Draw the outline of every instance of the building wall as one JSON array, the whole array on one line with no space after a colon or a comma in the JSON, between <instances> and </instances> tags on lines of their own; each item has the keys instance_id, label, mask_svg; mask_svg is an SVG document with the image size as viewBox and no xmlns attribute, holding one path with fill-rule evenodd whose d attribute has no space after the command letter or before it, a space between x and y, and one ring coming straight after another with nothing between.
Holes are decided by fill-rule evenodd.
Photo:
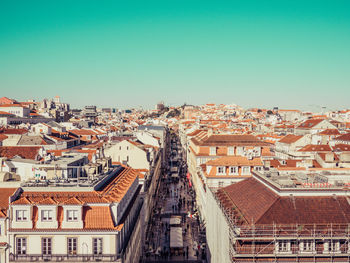
<instances>
[{"instance_id":1,"label":"building wall","mask_svg":"<svg viewBox=\"0 0 350 263\"><path fill-rule=\"evenodd\" d=\"M93 238L102 238L102 246L103 254L115 254L117 245L117 237L116 233L111 233L107 234L103 233L79 232L37 232L19 233L11 232L9 235L10 253L16 254L16 238L21 237L27 238L27 255L34 254L40 255L42 252L42 245L41 247L42 238L47 237L52 237L52 254L60 254L62 255L67 254L67 237L77 237L77 254L93 254Z\"/></svg>"},{"instance_id":2,"label":"building wall","mask_svg":"<svg viewBox=\"0 0 350 263\"><path fill-rule=\"evenodd\" d=\"M135 169L150 169L150 165L148 160L147 157L147 153L143 150L139 148L131 143L125 140L113 145L110 147L104 149L105 156L110 157L112 158L112 162L120 162L127 161L127 164L131 167Z\"/></svg>"},{"instance_id":3,"label":"building wall","mask_svg":"<svg viewBox=\"0 0 350 263\"><path fill-rule=\"evenodd\" d=\"M225 263L231 263L229 249L230 242L229 237L229 226L224 215L217 202L212 191L208 189L207 191L206 214L207 222L206 226L207 248L209 250L207 254L209 255L208 262L211 263L218 263L216 262Z\"/></svg>"}]
</instances>

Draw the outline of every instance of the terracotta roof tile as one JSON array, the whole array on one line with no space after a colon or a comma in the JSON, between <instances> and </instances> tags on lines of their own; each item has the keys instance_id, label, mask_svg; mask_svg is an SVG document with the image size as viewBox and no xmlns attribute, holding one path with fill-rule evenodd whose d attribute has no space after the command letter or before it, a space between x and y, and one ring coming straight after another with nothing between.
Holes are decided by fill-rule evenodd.
<instances>
[{"instance_id":1,"label":"terracotta roof tile","mask_svg":"<svg viewBox=\"0 0 350 263\"><path fill-rule=\"evenodd\" d=\"M340 133L338 129L327 129L323 131L317 134L321 135L340 135Z\"/></svg>"},{"instance_id":2,"label":"terracotta roof tile","mask_svg":"<svg viewBox=\"0 0 350 263\"><path fill-rule=\"evenodd\" d=\"M6 135L7 134L16 134L20 135L28 133L28 130L26 129L16 129L6 128L2 128L4 129L0 129L0 133L2 133Z\"/></svg>"},{"instance_id":3,"label":"terracotta roof tile","mask_svg":"<svg viewBox=\"0 0 350 263\"><path fill-rule=\"evenodd\" d=\"M3 157L12 158L16 156L19 156L25 159L29 159L36 160L37 157L40 149L42 147L38 146L1 146L0 149L0 157Z\"/></svg>"},{"instance_id":4,"label":"terracotta roof tile","mask_svg":"<svg viewBox=\"0 0 350 263\"><path fill-rule=\"evenodd\" d=\"M350 151L350 145L346 144L335 144L337 145L333 146L333 150L336 151Z\"/></svg>"},{"instance_id":5,"label":"terracotta roof tile","mask_svg":"<svg viewBox=\"0 0 350 263\"><path fill-rule=\"evenodd\" d=\"M328 145L314 145L310 144L305 146L298 151L302 152L328 152L332 151L331 147Z\"/></svg>"},{"instance_id":6,"label":"terracotta roof tile","mask_svg":"<svg viewBox=\"0 0 350 263\"><path fill-rule=\"evenodd\" d=\"M48 198L44 198L38 202L37 203L37 204L44 205L55 205L58 203L51 197L46 197Z\"/></svg>"},{"instance_id":7,"label":"terracotta roof tile","mask_svg":"<svg viewBox=\"0 0 350 263\"><path fill-rule=\"evenodd\" d=\"M295 142L302 138L304 136L299 136L290 134L288 135L287 135L277 142L281 143L290 144Z\"/></svg>"},{"instance_id":8,"label":"terracotta roof tile","mask_svg":"<svg viewBox=\"0 0 350 263\"><path fill-rule=\"evenodd\" d=\"M350 141L350 133L346 133L348 134L345 134L335 138L334 140L343 141Z\"/></svg>"},{"instance_id":9,"label":"terracotta roof tile","mask_svg":"<svg viewBox=\"0 0 350 263\"><path fill-rule=\"evenodd\" d=\"M312 128L323 121L325 119L311 119L307 120L300 124L297 128L308 129Z\"/></svg>"},{"instance_id":10,"label":"terracotta roof tile","mask_svg":"<svg viewBox=\"0 0 350 263\"><path fill-rule=\"evenodd\" d=\"M246 224L256 223L257 224L329 224L334 223L347 224L350 220L350 205L347 197L339 196L335 197L331 196L313 196L309 197L301 196L278 196L261 183L255 179L251 178L221 189L216 193L219 199L225 209L230 209L234 208L242 214Z\"/></svg>"},{"instance_id":11,"label":"terracotta roof tile","mask_svg":"<svg viewBox=\"0 0 350 263\"><path fill-rule=\"evenodd\" d=\"M109 206L90 206L88 207L84 207L83 212L83 214L84 228L89 229L114 229L115 227L112 218L111 212Z\"/></svg>"}]
</instances>

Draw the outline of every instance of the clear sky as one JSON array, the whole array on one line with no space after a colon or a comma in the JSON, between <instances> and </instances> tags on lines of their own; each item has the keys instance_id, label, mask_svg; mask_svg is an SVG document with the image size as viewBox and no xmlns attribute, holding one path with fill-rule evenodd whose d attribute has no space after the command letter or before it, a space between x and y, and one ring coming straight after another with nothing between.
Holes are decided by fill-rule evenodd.
<instances>
[{"instance_id":1,"label":"clear sky","mask_svg":"<svg viewBox=\"0 0 350 263\"><path fill-rule=\"evenodd\" d=\"M62 99L76 107L92 104L103 106L127 108L141 106L150 107L159 101L172 105L214 103L234 103L247 107L258 107L303 108L311 104L336 108L349 108L350 86L350 0L281 0L277 1L251 0L234 1L146 0L80 1L76 0L24 1L0 0L0 95L21 100L32 98L39 100L60 95Z\"/></svg>"}]
</instances>

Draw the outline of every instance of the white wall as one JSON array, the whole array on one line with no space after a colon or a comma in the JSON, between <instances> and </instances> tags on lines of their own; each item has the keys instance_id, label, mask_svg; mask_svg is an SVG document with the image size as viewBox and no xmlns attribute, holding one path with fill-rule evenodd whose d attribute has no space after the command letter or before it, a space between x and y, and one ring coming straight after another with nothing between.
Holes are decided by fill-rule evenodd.
<instances>
[{"instance_id":1,"label":"white wall","mask_svg":"<svg viewBox=\"0 0 350 263\"><path fill-rule=\"evenodd\" d=\"M16 247L15 241L16 237L27 237L27 254L42 254L41 242L41 238L46 237L52 237L52 254L67 254L67 237L77 237L77 254L93 254L93 238L102 238L103 254L116 254L116 241L117 243L116 233L105 234L103 233L79 232L45 232L42 233L38 232L30 232L28 233L19 234L10 233L10 253L16 253L15 249Z\"/></svg>"},{"instance_id":2,"label":"white wall","mask_svg":"<svg viewBox=\"0 0 350 263\"><path fill-rule=\"evenodd\" d=\"M227 223L226 219L223 213L217 203L212 192L209 190L207 190L206 215L207 220L206 229L207 242L208 248L210 252L210 258L208 262L217 263L217 262L224 263L230 263L229 247L230 243L229 236L229 227Z\"/></svg>"},{"instance_id":3,"label":"white wall","mask_svg":"<svg viewBox=\"0 0 350 263\"><path fill-rule=\"evenodd\" d=\"M141 149L129 142L125 140L104 149L105 156L110 157L112 158L112 162L121 162L126 161L128 156L129 161L127 163L129 166L135 169L150 169L150 164L147 159L147 152Z\"/></svg>"}]
</instances>

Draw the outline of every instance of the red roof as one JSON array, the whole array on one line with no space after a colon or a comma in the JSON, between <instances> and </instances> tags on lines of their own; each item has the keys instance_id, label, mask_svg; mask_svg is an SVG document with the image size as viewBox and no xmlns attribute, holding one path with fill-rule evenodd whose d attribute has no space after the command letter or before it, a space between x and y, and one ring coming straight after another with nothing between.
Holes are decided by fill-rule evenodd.
<instances>
[{"instance_id":1,"label":"red roof","mask_svg":"<svg viewBox=\"0 0 350 263\"><path fill-rule=\"evenodd\" d=\"M310 119L308 120L307 120L299 125L298 128L308 128L306 129L312 128L323 121L325 119Z\"/></svg>"},{"instance_id":2,"label":"red roof","mask_svg":"<svg viewBox=\"0 0 350 263\"><path fill-rule=\"evenodd\" d=\"M0 98L0 104L8 104L17 103L17 101L16 100L5 97L1 97L3 98Z\"/></svg>"},{"instance_id":3,"label":"red roof","mask_svg":"<svg viewBox=\"0 0 350 263\"><path fill-rule=\"evenodd\" d=\"M16 156L19 156L25 159L29 159L36 160L37 157L40 149L42 147L30 146L1 146L0 149L0 157L3 157L12 158Z\"/></svg>"},{"instance_id":4,"label":"red roof","mask_svg":"<svg viewBox=\"0 0 350 263\"><path fill-rule=\"evenodd\" d=\"M335 138L334 140L343 141L350 141L350 133L346 133L348 134L345 134Z\"/></svg>"},{"instance_id":5,"label":"red roof","mask_svg":"<svg viewBox=\"0 0 350 263\"><path fill-rule=\"evenodd\" d=\"M0 115L15 115L13 114L8 112L2 111L0 111Z\"/></svg>"},{"instance_id":6,"label":"red roof","mask_svg":"<svg viewBox=\"0 0 350 263\"><path fill-rule=\"evenodd\" d=\"M28 133L28 130L26 129L16 129L6 128L2 128L4 129L0 129L0 133L7 134L15 134L22 135Z\"/></svg>"},{"instance_id":7,"label":"red roof","mask_svg":"<svg viewBox=\"0 0 350 263\"><path fill-rule=\"evenodd\" d=\"M81 130L72 130L68 131L76 135L89 135L94 136L92 135L97 135L97 133L91 130L79 129Z\"/></svg>"},{"instance_id":8,"label":"red roof","mask_svg":"<svg viewBox=\"0 0 350 263\"><path fill-rule=\"evenodd\" d=\"M301 196L280 196L271 191L270 189L255 179L251 178L221 189L216 193L221 203L226 209L230 209L234 208L242 214L245 224L327 224L336 223L347 224L350 220L350 205L346 197L340 196L335 197L331 196L313 196L309 197Z\"/></svg>"},{"instance_id":9,"label":"red roof","mask_svg":"<svg viewBox=\"0 0 350 263\"><path fill-rule=\"evenodd\" d=\"M9 205L9 197L13 195L16 192L17 188L0 188L1 195L0 196L0 210L4 212L5 214L7 213L6 210L8 209Z\"/></svg>"},{"instance_id":10,"label":"red roof","mask_svg":"<svg viewBox=\"0 0 350 263\"><path fill-rule=\"evenodd\" d=\"M346 144L336 144L333 148L334 151L350 151L350 145Z\"/></svg>"},{"instance_id":11,"label":"red roof","mask_svg":"<svg viewBox=\"0 0 350 263\"><path fill-rule=\"evenodd\" d=\"M0 141L2 141L8 138L9 137L3 134L0 134Z\"/></svg>"},{"instance_id":12,"label":"red roof","mask_svg":"<svg viewBox=\"0 0 350 263\"><path fill-rule=\"evenodd\" d=\"M295 142L302 138L304 136L299 136L290 134L288 135L287 135L277 142L288 144L294 143Z\"/></svg>"},{"instance_id":13,"label":"red roof","mask_svg":"<svg viewBox=\"0 0 350 263\"><path fill-rule=\"evenodd\" d=\"M24 107L20 104L0 104L0 107L22 107L22 108Z\"/></svg>"},{"instance_id":14,"label":"red roof","mask_svg":"<svg viewBox=\"0 0 350 263\"><path fill-rule=\"evenodd\" d=\"M340 133L338 129L327 129L319 133L319 135L340 135Z\"/></svg>"},{"instance_id":15,"label":"red roof","mask_svg":"<svg viewBox=\"0 0 350 263\"><path fill-rule=\"evenodd\" d=\"M256 180L252 178L247 179L219 190L217 194L220 200L223 201L223 205L231 208L234 207L238 208L248 223L256 222L260 219L272 204L278 199L278 195L274 193L267 188ZM225 199L229 199L226 201Z\"/></svg>"},{"instance_id":16,"label":"red roof","mask_svg":"<svg viewBox=\"0 0 350 263\"><path fill-rule=\"evenodd\" d=\"M328 145L314 145L310 144L303 147L303 148L298 151L305 152L331 152L332 150L330 146Z\"/></svg>"}]
</instances>

